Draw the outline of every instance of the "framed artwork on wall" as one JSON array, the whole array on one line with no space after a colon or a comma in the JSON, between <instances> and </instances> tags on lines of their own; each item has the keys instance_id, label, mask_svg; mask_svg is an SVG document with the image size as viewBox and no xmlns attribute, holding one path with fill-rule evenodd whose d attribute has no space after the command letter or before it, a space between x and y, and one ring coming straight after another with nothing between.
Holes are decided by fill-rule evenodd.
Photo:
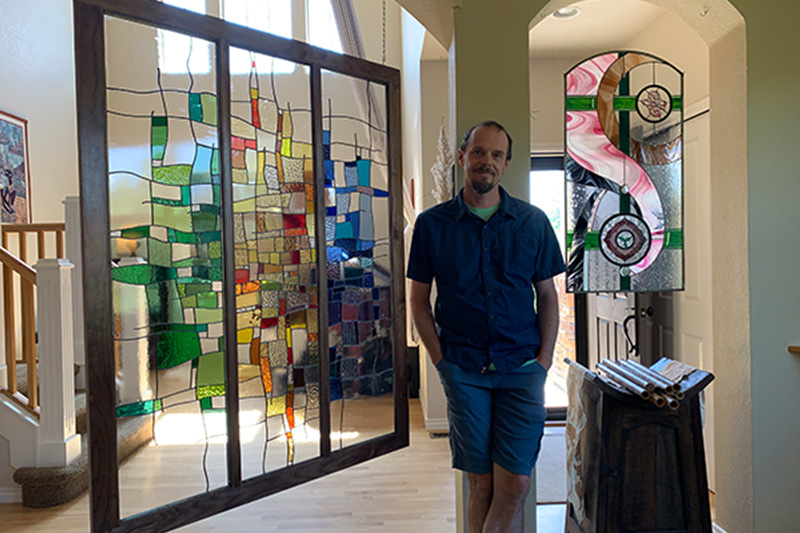
<instances>
[{"instance_id":1,"label":"framed artwork on wall","mask_svg":"<svg viewBox=\"0 0 800 533\"><path fill-rule=\"evenodd\" d=\"M4 112L0 110L0 209L2 223L21 224L30 222L30 182L28 156L27 127L26 120Z\"/></svg>"}]
</instances>

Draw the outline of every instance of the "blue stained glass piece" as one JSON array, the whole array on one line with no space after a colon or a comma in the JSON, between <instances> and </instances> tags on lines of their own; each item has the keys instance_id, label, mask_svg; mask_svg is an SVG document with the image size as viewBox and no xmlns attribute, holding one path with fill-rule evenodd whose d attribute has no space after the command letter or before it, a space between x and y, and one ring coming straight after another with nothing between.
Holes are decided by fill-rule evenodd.
<instances>
[{"instance_id":1,"label":"blue stained glass piece","mask_svg":"<svg viewBox=\"0 0 800 533\"><path fill-rule=\"evenodd\" d=\"M341 302L329 302L329 324L339 324L342 320L342 307Z\"/></svg>"},{"instance_id":2,"label":"blue stained glass piece","mask_svg":"<svg viewBox=\"0 0 800 533\"><path fill-rule=\"evenodd\" d=\"M374 189L374 196L377 197L388 197L389 195L388 191L378 190L380 189Z\"/></svg>"},{"instance_id":3,"label":"blue stained glass piece","mask_svg":"<svg viewBox=\"0 0 800 533\"><path fill-rule=\"evenodd\" d=\"M327 247L326 252L326 257L327 261L338 262L350 258L344 249L337 247Z\"/></svg>"},{"instance_id":4,"label":"blue stained glass piece","mask_svg":"<svg viewBox=\"0 0 800 533\"><path fill-rule=\"evenodd\" d=\"M354 187L358 185L358 171L356 166L356 162L345 162L345 182L348 187Z\"/></svg>"},{"instance_id":5,"label":"blue stained glass piece","mask_svg":"<svg viewBox=\"0 0 800 533\"><path fill-rule=\"evenodd\" d=\"M380 306L378 305L373 305L373 320L378 320L380 317Z\"/></svg>"},{"instance_id":6,"label":"blue stained glass piece","mask_svg":"<svg viewBox=\"0 0 800 533\"><path fill-rule=\"evenodd\" d=\"M353 225L349 222L342 223L336 223L336 232L335 236L337 245L339 239L347 239L353 237Z\"/></svg>"},{"instance_id":7,"label":"blue stained glass piece","mask_svg":"<svg viewBox=\"0 0 800 533\"><path fill-rule=\"evenodd\" d=\"M378 301L376 300L380 300L380 290L376 288L372 290L372 299Z\"/></svg>"},{"instance_id":8,"label":"blue stained glass piece","mask_svg":"<svg viewBox=\"0 0 800 533\"><path fill-rule=\"evenodd\" d=\"M370 186L371 181L370 177L371 171L371 160L360 160L357 162L358 176L358 185L363 186Z\"/></svg>"},{"instance_id":9,"label":"blue stained glass piece","mask_svg":"<svg viewBox=\"0 0 800 533\"><path fill-rule=\"evenodd\" d=\"M337 210L335 206L331 207L327 207L326 210L326 215L329 216L334 216L337 214Z\"/></svg>"},{"instance_id":10,"label":"blue stained glass piece","mask_svg":"<svg viewBox=\"0 0 800 533\"><path fill-rule=\"evenodd\" d=\"M374 287L374 277L373 273L369 272L364 274L363 282L363 286L369 288L370 288Z\"/></svg>"},{"instance_id":11,"label":"blue stained glass piece","mask_svg":"<svg viewBox=\"0 0 800 533\"><path fill-rule=\"evenodd\" d=\"M331 141L331 132L328 130L323 130L322 135L323 139L323 144L326 145L330 145Z\"/></svg>"},{"instance_id":12,"label":"blue stained glass piece","mask_svg":"<svg viewBox=\"0 0 800 533\"><path fill-rule=\"evenodd\" d=\"M343 398L342 381L338 378L330 378L330 401L340 400Z\"/></svg>"},{"instance_id":13,"label":"blue stained glass piece","mask_svg":"<svg viewBox=\"0 0 800 533\"><path fill-rule=\"evenodd\" d=\"M349 214L349 218L351 223L351 231L353 232L353 236L357 238L361 235L361 227L360 222L361 218L360 216L361 212L354 212Z\"/></svg>"},{"instance_id":14,"label":"blue stained glass piece","mask_svg":"<svg viewBox=\"0 0 800 533\"><path fill-rule=\"evenodd\" d=\"M332 185L335 178L334 162L329 159L325 159L323 163L324 171L324 176L326 180L326 185ZM331 180L329 184L327 180Z\"/></svg>"},{"instance_id":15,"label":"blue stained glass piece","mask_svg":"<svg viewBox=\"0 0 800 533\"><path fill-rule=\"evenodd\" d=\"M348 194L353 192L357 192L358 190L356 186L348 186L346 187L337 187L336 190L337 194Z\"/></svg>"},{"instance_id":16,"label":"blue stained glass piece","mask_svg":"<svg viewBox=\"0 0 800 533\"><path fill-rule=\"evenodd\" d=\"M202 183L211 183L211 167L213 152L213 148L201 145L197 145L191 173L191 183L195 184Z\"/></svg>"}]
</instances>

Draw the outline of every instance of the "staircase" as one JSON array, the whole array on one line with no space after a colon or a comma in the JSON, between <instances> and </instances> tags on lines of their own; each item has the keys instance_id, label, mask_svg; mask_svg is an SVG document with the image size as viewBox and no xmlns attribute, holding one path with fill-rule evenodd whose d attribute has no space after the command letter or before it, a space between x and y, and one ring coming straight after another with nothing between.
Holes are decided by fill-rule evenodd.
<instances>
[{"instance_id":1,"label":"staircase","mask_svg":"<svg viewBox=\"0 0 800 533\"><path fill-rule=\"evenodd\" d=\"M83 325L80 262L81 249L79 231L69 229L81 227L77 197L65 200L67 224L3 225L0 252L3 274L3 311L5 356L0 358L0 435L8 440L10 445L9 466L0 464L0 470L12 469L14 482L22 487L22 504L27 507L50 507L71 501L89 488L88 434L83 347ZM154 438L152 417L122 418L118 423L118 459L120 463ZM15 494L19 499L19 487L0 487L0 494ZM76 269L63 257L76 257Z\"/></svg>"}]
</instances>

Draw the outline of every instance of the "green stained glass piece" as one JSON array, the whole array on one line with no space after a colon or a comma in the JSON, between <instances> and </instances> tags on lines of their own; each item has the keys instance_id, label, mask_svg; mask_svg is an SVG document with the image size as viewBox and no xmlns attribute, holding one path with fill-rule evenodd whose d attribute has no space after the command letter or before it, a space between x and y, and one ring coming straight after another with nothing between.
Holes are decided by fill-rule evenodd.
<instances>
[{"instance_id":1,"label":"green stained glass piece","mask_svg":"<svg viewBox=\"0 0 800 533\"><path fill-rule=\"evenodd\" d=\"M214 185L212 186L213 196L213 204L218 206L221 205L221 186L219 185ZM218 171L216 174L218 175Z\"/></svg>"},{"instance_id":2,"label":"green stained glass piece","mask_svg":"<svg viewBox=\"0 0 800 533\"><path fill-rule=\"evenodd\" d=\"M144 415L153 413L162 410L163 406L161 398L154 400L148 400L117 406L116 411L118 418Z\"/></svg>"},{"instance_id":3,"label":"green stained glass piece","mask_svg":"<svg viewBox=\"0 0 800 533\"><path fill-rule=\"evenodd\" d=\"M215 215L220 215L220 207L217 205L203 204L199 204L200 212L207 213Z\"/></svg>"},{"instance_id":4,"label":"green stained glass piece","mask_svg":"<svg viewBox=\"0 0 800 533\"><path fill-rule=\"evenodd\" d=\"M203 355L199 358L196 377L196 382L198 387L217 386L225 386L225 360L223 352L214 352Z\"/></svg>"},{"instance_id":5,"label":"green stained glass piece","mask_svg":"<svg viewBox=\"0 0 800 533\"><path fill-rule=\"evenodd\" d=\"M152 333L158 333L167 331L178 332L200 332L207 331L207 325L167 323L168 324L154 324L151 328Z\"/></svg>"},{"instance_id":6,"label":"green stained glass piece","mask_svg":"<svg viewBox=\"0 0 800 533\"><path fill-rule=\"evenodd\" d=\"M588 111L595 110L597 101L596 97L588 96L566 96L566 111Z\"/></svg>"},{"instance_id":7,"label":"green stained glass piece","mask_svg":"<svg viewBox=\"0 0 800 533\"><path fill-rule=\"evenodd\" d=\"M182 243L187 244L196 244L196 234L191 232L187 232L175 231L174 234L175 238L174 242Z\"/></svg>"},{"instance_id":8,"label":"green stained glass piece","mask_svg":"<svg viewBox=\"0 0 800 533\"><path fill-rule=\"evenodd\" d=\"M154 197L151 200L152 204L171 206L175 207L184 205L180 200L166 199Z\"/></svg>"},{"instance_id":9,"label":"green stained glass piece","mask_svg":"<svg viewBox=\"0 0 800 533\"><path fill-rule=\"evenodd\" d=\"M196 296L189 296L191 297L186 297L182 299L182 305L186 308L190 307L192 308L197 307L197 300Z\"/></svg>"},{"instance_id":10,"label":"green stained glass piece","mask_svg":"<svg viewBox=\"0 0 800 533\"><path fill-rule=\"evenodd\" d=\"M190 232L192 229L192 221L190 208L186 206L174 206L162 205L157 203L153 203L152 208L153 224L159 226L163 226L181 231Z\"/></svg>"},{"instance_id":11,"label":"green stained glass piece","mask_svg":"<svg viewBox=\"0 0 800 533\"><path fill-rule=\"evenodd\" d=\"M208 253L209 257L213 259L217 259L221 258L221 242L216 241L208 244Z\"/></svg>"},{"instance_id":12,"label":"green stained glass piece","mask_svg":"<svg viewBox=\"0 0 800 533\"><path fill-rule=\"evenodd\" d=\"M636 97L632 96L616 96L614 99L614 110L619 111L636 111Z\"/></svg>"},{"instance_id":13,"label":"green stained glass piece","mask_svg":"<svg viewBox=\"0 0 800 533\"><path fill-rule=\"evenodd\" d=\"M631 278L628 276L620 276L620 290L623 291L628 291L630 290Z\"/></svg>"},{"instance_id":14,"label":"green stained glass piece","mask_svg":"<svg viewBox=\"0 0 800 533\"><path fill-rule=\"evenodd\" d=\"M167 331L159 334L157 344L157 357L159 370L175 367L201 355L200 343L197 332L179 331Z\"/></svg>"},{"instance_id":15,"label":"green stained glass piece","mask_svg":"<svg viewBox=\"0 0 800 533\"><path fill-rule=\"evenodd\" d=\"M204 280L198 282L190 283L184 286L185 291L187 296L195 295L207 292L211 290L211 282L202 282L206 280Z\"/></svg>"},{"instance_id":16,"label":"green stained glass piece","mask_svg":"<svg viewBox=\"0 0 800 533\"><path fill-rule=\"evenodd\" d=\"M224 351L225 347L225 337L223 336L218 338L219 351Z\"/></svg>"},{"instance_id":17,"label":"green stained glass piece","mask_svg":"<svg viewBox=\"0 0 800 533\"><path fill-rule=\"evenodd\" d=\"M665 232L664 244L664 248L675 249L683 249L682 229L672 229Z\"/></svg>"},{"instance_id":18,"label":"green stained glass piece","mask_svg":"<svg viewBox=\"0 0 800 533\"><path fill-rule=\"evenodd\" d=\"M129 239L137 239L141 238L148 237L150 233L150 226L140 226L138 227L128 228L121 230L120 235L122 238Z\"/></svg>"},{"instance_id":19,"label":"green stained glass piece","mask_svg":"<svg viewBox=\"0 0 800 533\"><path fill-rule=\"evenodd\" d=\"M189 185L191 176L191 165L181 164L174 165L171 165L153 168L153 180L158 183L173 185Z\"/></svg>"},{"instance_id":20,"label":"green stained glass piece","mask_svg":"<svg viewBox=\"0 0 800 533\"><path fill-rule=\"evenodd\" d=\"M627 193L620 193L620 213L630 213L630 195Z\"/></svg>"},{"instance_id":21,"label":"green stained glass piece","mask_svg":"<svg viewBox=\"0 0 800 533\"><path fill-rule=\"evenodd\" d=\"M600 249L599 240L599 232L587 232L585 236L584 246L586 250L593 249Z\"/></svg>"},{"instance_id":22,"label":"green stained glass piece","mask_svg":"<svg viewBox=\"0 0 800 533\"><path fill-rule=\"evenodd\" d=\"M674 110L678 110L682 108L682 96L678 95L673 95L672 98L672 109Z\"/></svg>"},{"instance_id":23,"label":"green stained glass piece","mask_svg":"<svg viewBox=\"0 0 800 533\"><path fill-rule=\"evenodd\" d=\"M223 277L222 268L220 267L214 267L209 270L209 278L214 281L222 281Z\"/></svg>"},{"instance_id":24,"label":"green stained glass piece","mask_svg":"<svg viewBox=\"0 0 800 533\"><path fill-rule=\"evenodd\" d=\"M202 122L203 118L203 109L201 101L201 95L198 93L189 93L189 109L190 119L198 122Z\"/></svg>"},{"instance_id":25,"label":"green stained glass piece","mask_svg":"<svg viewBox=\"0 0 800 533\"><path fill-rule=\"evenodd\" d=\"M203 93L200 95L200 99L202 110L203 122L210 125L216 126L218 121L217 108L217 99L216 95L208 93Z\"/></svg>"},{"instance_id":26,"label":"green stained glass piece","mask_svg":"<svg viewBox=\"0 0 800 533\"><path fill-rule=\"evenodd\" d=\"M218 218L215 214L200 212L192 212L191 216L192 218L192 226L196 232L213 231L217 229Z\"/></svg>"},{"instance_id":27,"label":"green stained glass piece","mask_svg":"<svg viewBox=\"0 0 800 533\"><path fill-rule=\"evenodd\" d=\"M176 232L173 228L168 228L168 242L176 242Z\"/></svg>"},{"instance_id":28,"label":"green stained glass piece","mask_svg":"<svg viewBox=\"0 0 800 533\"><path fill-rule=\"evenodd\" d=\"M219 150L215 148L213 152L211 164L211 172L213 176L220 176L220 169ZM215 188L215 195L214 199L215 203L219 203L219 197L217 194L218 191Z\"/></svg>"},{"instance_id":29,"label":"green stained glass piece","mask_svg":"<svg viewBox=\"0 0 800 533\"><path fill-rule=\"evenodd\" d=\"M138 264L120 267L112 269L112 280L133 285L145 285L150 283L155 280L157 267L147 264Z\"/></svg>"},{"instance_id":30,"label":"green stained glass piece","mask_svg":"<svg viewBox=\"0 0 800 533\"><path fill-rule=\"evenodd\" d=\"M191 197L191 186L181 186L181 201L182 205L191 205L192 202Z\"/></svg>"},{"instance_id":31,"label":"green stained glass piece","mask_svg":"<svg viewBox=\"0 0 800 533\"><path fill-rule=\"evenodd\" d=\"M167 313L167 321L173 323L183 323L183 309L180 303L180 298L187 295L179 293L179 285L175 279L167 280L163 285L167 295L167 303L166 307ZM171 269L174 274L175 270Z\"/></svg>"},{"instance_id":32,"label":"green stained glass piece","mask_svg":"<svg viewBox=\"0 0 800 533\"><path fill-rule=\"evenodd\" d=\"M196 390L196 394L198 399L223 396L225 395L225 385L216 385L214 386L198 386Z\"/></svg>"},{"instance_id":33,"label":"green stained glass piece","mask_svg":"<svg viewBox=\"0 0 800 533\"><path fill-rule=\"evenodd\" d=\"M200 398L200 404L201 410L206 411L212 410L212 404L211 397L203 397L205 398Z\"/></svg>"},{"instance_id":34,"label":"green stained glass piece","mask_svg":"<svg viewBox=\"0 0 800 533\"><path fill-rule=\"evenodd\" d=\"M202 257L192 257L180 261L174 262L172 266L176 268L180 268L198 266L208 266L210 263L209 259Z\"/></svg>"},{"instance_id":35,"label":"green stained glass piece","mask_svg":"<svg viewBox=\"0 0 800 533\"><path fill-rule=\"evenodd\" d=\"M209 232L204 232L199 235L199 242L205 243L220 242L221 240L221 231L211 231Z\"/></svg>"},{"instance_id":36,"label":"green stained glass piece","mask_svg":"<svg viewBox=\"0 0 800 533\"><path fill-rule=\"evenodd\" d=\"M196 296L197 300L197 306L203 308L216 308L218 304L218 298L216 294L217 293L209 292L207 293L201 293Z\"/></svg>"},{"instance_id":37,"label":"green stained glass piece","mask_svg":"<svg viewBox=\"0 0 800 533\"><path fill-rule=\"evenodd\" d=\"M197 324L207 324L221 322L223 319L223 310L215 308L211 309L205 308L197 308L195 311L195 320Z\"/></svg>"},{"instance_id":38,"label":"green stained glass piece","mask_svg":"<svg viewBox=\"0 0 800 533\"><path fill-rule=\"evenodd\" d=\"M171 266L171 245L169 244L153 238L148 238L148 248L149 252L148 259L152 265L167 267Z\"/></svg>"},{"instance_id":39,"label":"green stained glass piece","mask_svg":"<svg viewBox=\"0 0 800 533\"><path fill-rule=\"evenodd\" d=\"M152 150L151 155L153 160L160 161L164 158L168 136L167 118L163 116L153 116L151 119L151 142Z\"/></svg>"},{"instance_id":40,"label":"green stained glass piece","mask_svg":"<svg viewBox=\"0 0 800 533\"><path fill-rule=\"evenodd\" d=\"M569 250L571 249L573 240L574 232L570 231L568 231L566 237L566 249Z\"/></svg>"},{"instance_id":41,"label":"green stained glass piece","mask_svg":"<svg viewBox=\"0 0 800 533\"><path fill-rule=\"evenodd\" d=\"M266 281L262 282L262 290L281 290L282 288L282 284L278 282L270 281Z\"/></svg>"}]
</instances>

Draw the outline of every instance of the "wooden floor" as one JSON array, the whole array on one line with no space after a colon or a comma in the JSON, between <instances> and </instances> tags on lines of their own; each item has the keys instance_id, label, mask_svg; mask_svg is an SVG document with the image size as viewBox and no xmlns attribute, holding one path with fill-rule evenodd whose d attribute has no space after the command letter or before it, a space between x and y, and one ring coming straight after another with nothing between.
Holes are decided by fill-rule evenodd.
<instances>
[{"instance_id":1,"label":"wooden floor","mask_svg":"<svg viewBox=\"0 0 800 533\"><path fill-rule=\"evenodd\" d=\"M419 403L414 399L411 404L411 446L407 448L369 462L252 503L180 529L184 532L248 532L291 531L297 533L336 532L376 532L451 533L455 531L455 501L454 476L450 466L448 439L442 438L432 439L425 430ZM88 530L88 494L72 502L59 507L44 510L26 509L17 504L0 505L0 532L84 532ZM564 505L544 505L539 507L538 532L549 533L563 531ZM135 461L123 464L120 475L121 483L128 476L142 478ZM129 493L124 499L130 504L134 504ZM146 494L142 494L142 500L150 500Z\"/></svg>"}]
</instances>

